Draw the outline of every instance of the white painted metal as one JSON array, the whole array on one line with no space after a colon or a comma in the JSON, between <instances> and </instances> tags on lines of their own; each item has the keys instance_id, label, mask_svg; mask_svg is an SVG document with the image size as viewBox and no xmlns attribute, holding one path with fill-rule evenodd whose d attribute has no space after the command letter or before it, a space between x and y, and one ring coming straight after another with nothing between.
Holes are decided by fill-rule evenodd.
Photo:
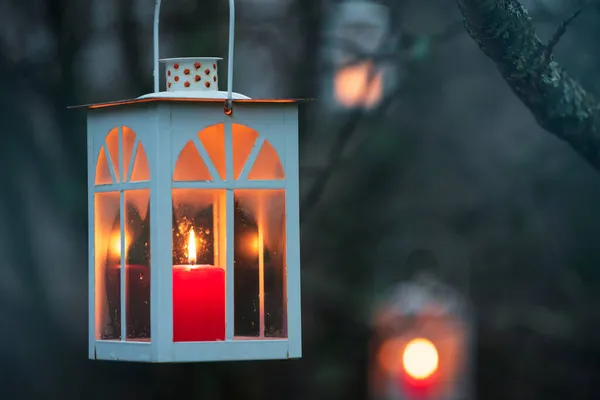
<instances>
[{"instance_id":1,"label":"white painted metal","mask_svg":"<svg viewBox=\"0 0 600 400\"><path fill-rule=\"evenodd\" d=\"M299 224L298 133L298 120L297 105L293 103L238 104L232 117L224 115L221 105L210 103L158 103L126 105L108 109L91 109L88 121L88 156L90 239L89 271L90 309L90 337L89 358L108 360L155 362L194 362L205 361L301 358L301 324ZM151 342L113 341L97 340L95 335L94 230L94 193L123 191L141 188L150 188L151 330ZM226 225L226 242L224 258L226 269L226 324L225 341L215 342L173 343L172 256L172 188L225 189ZM234 337L234 315L233 222L235 189L285 189L286 223L286 266L287 338L260 340ZM150 180L145 182L116 182L106 185L94 185L98 153L111 129L125 125L133 130L146 151L150 172ZM258 132L257 146L267 140L277 152L285 173L285 180L251 181L244 179L233 180L233 123L250 127ZM190 140L194 142L216 181L173 182L173 173L177 158L182 149ZM221 181L198 137L198 131L215 124L224 124L226 179ZM127 167L129 177L133 164L132 159ZM244 169L246 176L251 167L245 165ZM255 155L248 162L250 166L256 159Z\"/></svg>"},{"instance_id":2,"label":"white painted metal","mask_svg":"<svg viewBox=\"0 0 600 400\"><path fill-rule=\"evenodd\" d=\"M98 340L95 344L96 359L99 360L122 361L127 361L148 362L152 361L152 346L150 343L138 342L106 341L102 340Z\"/></svg>"},{"instance_id":3,"label":"white painted metal","mask_svg":"<svg viewBox=\"0 0 600 400\"><path fill-rule=\"evenodd\" d=\"M120 221L120 256L120 294L121 328L121 341L126 341L127 337L127 285L126 281L127 277L126 258L126 252L125 217L125 191L120 189L119 194L120 213L119 211ZM118 167L119 175L117 178L117 182L123 183L124 154L123 153L123 131L122 126L119 126L118 131Z\"/></svg>"},{"instance_id":4,"label":"white painted metal","mask_svg":"<svg viewBox=\"0 0 600 400\"><path fill-rule=\"evenodd\" d=\"M230 101L233 99L232 85L233 87L233 72L234 50L235 17L235 4L234 0L229 0L229 27L228 50L228 70L227 75L228 79L227 88L227 100ZM153 43L154 51L154 92L157 93L160 91L159 84L159 26L160 16L161 0L156 0L155 4L154 21Z\"/></svg>"},{"instance_id":5,"label":"white painted metal","mask_svg":"<svg viewBox=\"0 0 600 400\"><path fill-rule=\"evenodd\" d=\"M156 92L139 96L138 99L153 98L159 98L170 99L174 98L181 99L200 99L204 98L211 99L220 99L227 100L228 93L225 91L176 91L172 92ZM232 92L232 99L235 100L246 99L250 99L250 97L236 92Z\"/></svg>"},{"instance_id":6,"label":"white painted metal","mask_svg":"<svg viewBox=\"0 0 600 400\"><path fill-rule=\"evenodd\" d=\"M245 181L240 180L236 181L181 181L173 182L173 188L182 188L213 189L226 189L230 190L235 189L285 189L287 185L285 180L257 181Z\"/></svg>"},{"instance_id":7,"label":"white painted metal","mask_svg":"<svg viewBox=\"0 0 600 400\"><path fill-rule=\"evenodd\" d=\"M229 26L228 49L228 72L227 70L228 84L227 90L228 94L227 96L228 102L232 100L233 73L234 51L234 44L235 22L235 4L234 0L229 0Z\"/></svg>"},{"instance_id":8,"label":"white painted metal","mask_svg":"<svg viewBox=\"0 0 600 400\"><path fill-rule=\"evenodd\" d=\"M151 263L154 267L152 271L151 290L151 318L152 340L158 347L153 354L153 361L168 362L172 360L173 321L172 312L173 303L172 290L172 168L171 135L172 131L171 118L171 104L159 104L155 109L153 134L156 145L156 154L150 162L154 172L151 176Z\"/></svg>"},{"instance_id":9,"label":"white painted metal","mask_svg":"<svg viewBox=\"0 0 600 400\"><path fill-rule=\"evenodd\" d=\"M254 144L248 157L248 159L241 172L238 180L247 180L249 174L263 145L265 141L265 137L259 137Z\"/></svg>"},{"instance_id":10,"label":"white painted metal","mask_svg":"<svg viewBox=\"0 0 600 400\"><path fill-rule=\"evenodd\" d=\"M148 119L149 111L145 108L131 108L127 110L96 110L88 116L88 174L89 254L89 307L90 311L89 320L89 334L90 338L89 357L93 359L100 359L97 342L102 342L97 335L95 302L96 298L95 283L95 250L94 225L95 193L110 192L120 193L120 208L124 209L124 190L150 189L150 182L123 182L122 176L124 171L122 147L122 126L126 125L135 133L136 137L132 157L136 151L138 144L142 145L148 158L149 164L152 164L151 159L154 155L154 147L149 139L153 136L152 119ZM103 147L113 183L106 185L95 185L96 169L99 152ZM107 135L116 127L119 131L119 150L117 162L119 166L119 177L113 167L113 161L105 140ZM126 342L126 298L124 268L121 268L121 281L123 290L121 292L121 341L102 341L108 343L116 343L125 344L131 342ZM121 247L124 248L124 214L121 210ZM124 264L125 252L121 252L121 264ZM131 171L134 159L132 158L128 170ZM151 268L151 276L153 272Z\"/></svg>"},{"instance_id":11,"label":"white painted metal","mask_svg":"<svg viewBox=\"0 0 600 400\"><path fill-rule=\"evenodd\" d=\"M169 58L158 60L165 65L165 69L166 91L179 93L188 92L193 92L203 98L213 98L213 93L218 92L218 61L223 59L219 57L180 57L176 58ZM192 78L198 76L198 80Z\"/></svg>"},{"instance_id":12,"label":"white painted metal","mask_svg":"<svg viewBox=\"0 0 600 400\"><path fill-rule=\"evenodd\" d=\"M264 340L265 334L265 297L264 278L265 280L264 271L264 244L263 229L260 224L258 227L258 251L259 261L258 259L259 267L259 338Z\"/></svg>"},{"instance_id":13,"label":"white painted metal","mask_svg":"<svg viewBox=\"0 0 600 400\"><path fill-rule=\"evenodd\" d=\"M134 190L145 189L149 188L149 181L141 181L137 182L128 182L120 184L112 184L96 185L94 189L96 193L105 192L109 192L123 190Z\"/></svg>"},{"instance_id":14,"label":"white painted metal","mask_svg":"<svg viewBox=\"0 0 600 400\"><path fill-rule=\"evenodd\" d=\"M131 156L129 162L129 164L125 170L124 181L127 181L131 179L133 168L137 154L138 148L141 142L137 137L134 143L134 144Z\"/></svg>"},{"instance_id":15,"label":"white painted metal","mask_svg":"<svg viewBox=\"0 0 600 400\"><path fill-rule=\"evenodd\" d=\"M225 292L226 300L226 329L225 336L226 340L232 340L234 336L234 264L234 231L233 227L234 215L234 188L229 188L226 192L226 223L228 228L226 234L226 288ZM232 123L229 118L224 124L225 155L226 173L226 182L230 182L235 183L233 171L234 167L233 152L233 142Z\"/></svg>"},{"instance_id":16,"label":"white painted metal","mask_svg":"<svg viewBox=\"0 0 600 400\"><path fill-rule=\"evenodd\" d=\"M286 281L287 305L287 317L288 321L287 330L289 345L288 358L300 358L302 354L302 332L301 309L300 242L299 195L299 157L298 134L298 107L286 107L284 113L285 131L285 158L286 188L286 198L285 202L286 212Z\"/></svg>"},{"instance_id":17,"label":"white painted metal","mask_svg":"<svg viewBox=\"0 0 600 400\"><path fill-rule=\"evenodd\" d=\"M110 153L108 146L105 142L103 145L105 155L107 160L110 173L112 180L112 182L116 183L117 182L117 178L116 173L114 169L114 166L111 154Z\"/></svg>"},{"instance_id":18,"label":"white painted metal","mask_svg":"<svg viewBox=\"0 0 600 400\"><path fill-rule=\"evenodd\" d=\"M93 360L96 356L96 323L95 300L95 240L94 233L95 217L94 212L95 208L94 189L96 170L96 155L94 151L94 133L93 135L94 120L88 117L87 130L87 173L88 180L87 184L88 188L88 320L88 357Z\"/></svg>"},{"instance_id":19,"label":"white painted metal","mask_svg":"<svg viewBox=\"0 0 600 400\"><path fill-rule=\"evenodd\" d=\"M173 362L181 362L214 361L252 360L286 359L289 349L288 340L235 340L234 341L216 342L176 343L173 346Z\"/></svg>"},{"instance_id":20,"label":"white painted metal","mask_svg":"<svg viewBox=\"0 0 600 400\"><path fill-rule=\"evenodd\" d=\"M226 284L225 294L226 298L226 308L225 312L226 322L226 328L225 337L226 341L233 341L234 337L234 274L235 272L233 267L234 251L234 246L231 245L234 243L234 230L231 229L234 218L234 193L233 189L228 189L226 192L226 223L229 228L226 233L226 270L225 274Z\"/></svg>"}]
</instances>

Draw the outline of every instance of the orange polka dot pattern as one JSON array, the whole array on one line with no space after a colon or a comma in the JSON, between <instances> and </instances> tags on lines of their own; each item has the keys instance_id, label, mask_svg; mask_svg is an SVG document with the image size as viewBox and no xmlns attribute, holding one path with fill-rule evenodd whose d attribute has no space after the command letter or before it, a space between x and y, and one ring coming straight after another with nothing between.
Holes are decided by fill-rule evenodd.
<instances>
[{"instance_id":1,"label":"orange polka dot pattern","mask_svg":"<svg viewBox=\"0 0 600 400\"><path fill-rule=\"evenodd\" d=\"M166 62L166 71L167 91L191 90L204 91L218 90L218 72L216 60L206 59L197 60L192 59L188 60L179 60L176 62Z\"/></svg>"}]
</instances>

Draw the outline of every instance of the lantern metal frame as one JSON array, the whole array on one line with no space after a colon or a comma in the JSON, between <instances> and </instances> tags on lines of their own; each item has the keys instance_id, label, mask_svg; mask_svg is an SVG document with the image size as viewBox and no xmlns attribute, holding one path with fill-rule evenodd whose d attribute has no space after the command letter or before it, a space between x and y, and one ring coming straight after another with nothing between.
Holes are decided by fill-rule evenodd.
<instances>
[{"instance_id":1,"label":"lantern metal frame","mask_svg":"<svg viewBox=\"0 0 600 400\"><path fill-rule=\"evenodd\" d=\"M236 97L231 88L232 75L233 29L231 29L228 89L225 113L223 109L223 97L207 98L195 98L185 93L172 92L171 96L145 96L135 99L71 107L88 109L87 127L89 250L88 266L89 276L89 359L146 362L190 362L300 358L302 353L301 322L298 124L298 99L252 99ZM215 189L225 190L226 215L225 312L225 340L206 342L173 342L172 229L172 196L174 188ZM96 324L95 193L120 192L121 228L121 248L125 248L124 221L124 191L149 189L150 203L150 325L151 337L149 341L128 340L122 333L120 340L103 340L96 337ZM283 338L236 339L234 335L234 241L233 222L234 193L235 189L285 189L285 244L284 283L287 335ZM173 181L175 162L184 146L204 129L221 123L224 127L226 179L207 181ZM119 172L125 167L131 172L135 157L134 153L128 166L123 166L123 126L131 129L136 135L135 150L141 142L146 154L150 175L149 180L140 182L124 182L116 178L111 164L112 184L96 185L96 170L100 151L103 147L107 154L106 136L117 127L119 134ZM245 164L244 171L252 166L264 141L268 141L276 151L285 173L284 180L247 180L242 176L237 180L233 175L233 157L234 123L253 129L259 135ZM125 319L125 289L121 287L121 320ZM233 27L233 0L230 0L230 22ZM156 1L155 29L161 0ZM125 252L121 251L121 265L125 265ZM159 79L155 69L155 82ZM125 279L122 271L121 285ZM202 160L207 161L200 150Z\"/></svg>"}]
</instances>

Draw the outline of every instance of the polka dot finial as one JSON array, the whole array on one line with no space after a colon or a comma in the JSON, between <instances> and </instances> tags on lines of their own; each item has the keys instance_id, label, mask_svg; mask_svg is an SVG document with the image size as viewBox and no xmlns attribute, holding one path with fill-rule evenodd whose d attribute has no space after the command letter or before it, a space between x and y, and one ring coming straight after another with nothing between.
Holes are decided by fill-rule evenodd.
<instances>
[{"instance_id":1,"label":"polka dot finial","mask_svg":"<svg viewBox=\"0 0 600 400\"><path fill-rule=\"evenodd\" d=\"M160 60L165 63L166 87L167 92L186 91L218 91L218 74L217 61L222 59L214 57L206 58L193 58L176 58Z\"/></svg>"}]
</instances>

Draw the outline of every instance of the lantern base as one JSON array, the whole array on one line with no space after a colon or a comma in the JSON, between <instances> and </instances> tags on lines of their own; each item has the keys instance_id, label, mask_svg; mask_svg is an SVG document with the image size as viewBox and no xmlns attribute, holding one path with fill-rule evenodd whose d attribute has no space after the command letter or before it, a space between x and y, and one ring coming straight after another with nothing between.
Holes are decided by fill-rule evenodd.
<instances>
[{"instance_id":1,"label":"lantern base","mask_svg":"<svg viewBox=\"0 0 600 400\"><path fill-rule=\"evenodd\" d=\"M165 99L218 99L227 100L227 91L179 91L161 92L146 94L139 97L136 99L146 99L150 98ZM232 100L249 99L251 98L240 93L232 92Z\"/></svg>"},{"instance_id":2,"label":"lantern base","mask_svg":"<svg viewBox=\"0 0 600 400\"><path fill-rule=\"evenodd\" d=\"M150 342L116 341L95 340L91 344L89 359L95 360L154 363L188 363L218 361L237 361L291 359L301 357L301 351L298 347L291 344L288 339L257 340L257 338L242 340L236 340L208 342L190 342L168 343L157 348L157 343Z\"/></svg>"}]
</instances>

